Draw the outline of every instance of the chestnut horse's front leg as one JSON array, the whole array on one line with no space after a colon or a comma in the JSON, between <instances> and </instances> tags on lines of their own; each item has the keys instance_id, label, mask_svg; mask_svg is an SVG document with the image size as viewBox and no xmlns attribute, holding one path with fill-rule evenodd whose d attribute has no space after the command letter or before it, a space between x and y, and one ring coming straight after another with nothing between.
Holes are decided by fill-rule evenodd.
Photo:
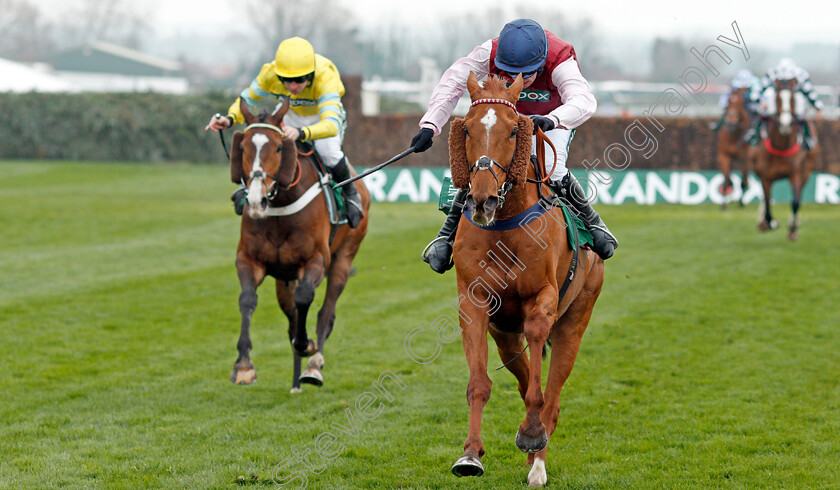
<instances>
[{"instance_id":1,"label":"chestnut horse's front leg","mask_svg":"<svg viewBox=\"0 0 840 490\"><path fill-rule=\"evenodd\" d=\"M530 354L530 378L525 398L526 410L526 417L516 434L515 443L520 450L527 453L535 453L544 449L547 444L547 436L546 429L540 417L544 402L541 384L541 377L542 351L552 327L557 319L558 293L554 287L548 286L541 290L533 301L526 305L526 318L524 324L524 332Z\"/></svg>"},{"instance_id":2,"label":"chestnut horse's front leg","mask_svg":"<svg viewBox=\"0 0 840 490\"><path fill-rule=\"evenodd\" d=\"M477 307L469 301L463 301L461 305L461 316L462 340L466 358L470 373L466 396L470 408L468 436L465 443L463 456L453 465L452 472L457 476L481 476L484 470L480 460L485 452L481 436L481 423L482 411L490 397L492 383L487 373L488 351L487 338L489 319L487 312L484 308Z\"/></svg>"}]
</instances>

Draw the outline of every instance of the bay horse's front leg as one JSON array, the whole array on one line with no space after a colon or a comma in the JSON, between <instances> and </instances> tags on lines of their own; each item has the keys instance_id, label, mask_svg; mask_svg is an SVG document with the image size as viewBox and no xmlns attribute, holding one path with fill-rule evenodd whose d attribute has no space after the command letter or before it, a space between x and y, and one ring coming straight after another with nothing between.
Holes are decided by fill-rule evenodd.
<instances>
[{"instance_id":1,"label":"bay horse's front leg","mask_svg":"<svg viewBox=\"0 0 840 490\"><path fill-rule=\"evenodd\" d=\"M773 219L771 212L771 197L772 181L767 178L762 178L762 184L764 195L762 202L762 206L759 209L759 218L758 227L761 232L778 229L778 222Z\"/></svg>"},{"instance_id":2,"label":"bay horse's front leg","mask_svg":"<svg viewBox=\"0 0 840 490\"><path fill-rule=\"evenodd\" d=\"M276 295L281 308L288 320L288 334L290 344L293 340L297 326L297 312L294 300L294 293L297 287L298 281L286 281L278 279L276 282ZM301 373L301 358L295 353L293 353L293 368L292 387L289 393L300 393L301 391L299 378Z\"/></svg>"},{"instance_id":3,"label":"bay horse's front leg","mask_svg":"<svg viewBox=\"0 0 840 490\"><path fill-rule=\"evenodd\" d=\"M792 203L791 201L792 214L788 223L788 238L793 241L795 241L799 239L798 231L800 224L798 213L800 206L802 191L804 185L802 173L801 169L794 167L794 170L789 180L792 188L793 194Z\"/></svg>"},{"instance_id":4,"label":"bay horse's front leg","mask_svg":"<svg viewBox=\"0 0 840 490\"><path fill-rule=\"evenodd\" d=\"M545 449L548 440L545 426L540 417L544 402L541 384L542 351L557 317L558 293L553 287L545 287L537 296L531 305L525 307L529 309L524 324L524 331L530 354L530 378L525 398L526 410L526 417L516 434L515 443L520 450L527 453L535 453Z\"/></svg>"},{"instance_id":5,"label":"bay horse's front leg","mask_svg":"<svg viewBox=\"0 0 840 490\"><path fill-rule=\"evenodd\" d=\"M731 177L731 171L732 157L724 151L718 151L718 159L719 167L724 178L720 191L722 198L721 210L726 210L729 198L734 189Z\"/></svg>"},{"instance_id":6,"label":"bay horse's front leg","mask_svg":"<svg viewBox=\"0 0 840 490\"><path fill-rule=\"evenodd\" d=\"M463 312L460 323L462 330L462 340L466 358L470 373L466 396L470 408L468 434L464 447L464 453L452 467L452 472L457 476L480 476L485 472L480 460L485 452L481 436L481 421L483 409L490 397L492 384L487 372L488 351L487 338L489 318L486 311L475 307L468 300L460 304ZM467 317L471 322L464 321Z\"/></svg>"},{"instance_id":7,"label":"bay horse's front leg","mask_svg":"<svg viewBox=\"0 0 840 490\"><path fill-rule=\"evenodd\" d=\"M316 254L304 267L302 276L295 291L294 300L297 313L297 324L292 345L296 353L302 357L308 357L318 352L318 347L315 341L308 337L306 327L307 314L315 295L315 291L323 279L325 267L324 257L320 254Z\"/></svg>"},{"instance_id":8,"label":"bay horse's front leg","mask_svg":"<svg viewBox=\"0 0 840 490\"><path fill-rule=\"evenodd\" d=\"M250 384L256 380L255 368L249 357L252 344L249 333L252 315L256 308L258 299L256 290L265 277L265 266L247 257L241 252L237 254L236 265L241 288L239 299L239 307L241 315L241 326L240 335L237 345L239 355L230 378L231 382L238 384Z\"/></svg>"}]
</instances>

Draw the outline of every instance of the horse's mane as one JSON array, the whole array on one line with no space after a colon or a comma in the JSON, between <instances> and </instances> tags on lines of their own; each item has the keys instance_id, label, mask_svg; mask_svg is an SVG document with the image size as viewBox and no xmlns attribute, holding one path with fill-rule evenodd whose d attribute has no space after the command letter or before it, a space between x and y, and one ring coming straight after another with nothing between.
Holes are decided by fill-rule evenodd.
<instances>
[{"instance_id":1,"label":"horse's mane","mask_svg":"<svg viewBox=\"0 0 840 490\"><path fill-rule=\"evenodd\" d=\"M501 97L506 95L507 89L507 82L502 78L498 76L494 75L485 79L483 86L483 90L488 93L489 96L495 97L499 97L509 99L509 97Z\"/></svg>"},{"instance_id":2,"label":"horse's mane","mask_svg":"<svg viewBox=\"0 0 840 490\"><path fill-rule=\"evenodd\" d=\"M258 121L261 123L265 123L268 119L268 118L271 114L266 109L262 109L258 117Z\"/></svg>"}]
</instances>

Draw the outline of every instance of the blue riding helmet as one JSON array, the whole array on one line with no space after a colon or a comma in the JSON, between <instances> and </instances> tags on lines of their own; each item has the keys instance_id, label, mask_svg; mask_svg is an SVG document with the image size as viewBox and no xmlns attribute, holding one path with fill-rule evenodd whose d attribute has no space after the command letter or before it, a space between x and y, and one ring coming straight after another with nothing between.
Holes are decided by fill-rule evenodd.
<instances>
[{"instance_id":1,"label":"blue riding helmet","mask_svg":"<svg viewBox=\"0 0 840 490\"><path fill-rule=\"evenodd\" d=\"M504 71L514 73L529 73L537 71L545 62L548 50L548 41L544 30L536 21L528 19L518 19L505 25L500 33L496 55L494 62L497 67Z\"/></svg>"}]
</instances>

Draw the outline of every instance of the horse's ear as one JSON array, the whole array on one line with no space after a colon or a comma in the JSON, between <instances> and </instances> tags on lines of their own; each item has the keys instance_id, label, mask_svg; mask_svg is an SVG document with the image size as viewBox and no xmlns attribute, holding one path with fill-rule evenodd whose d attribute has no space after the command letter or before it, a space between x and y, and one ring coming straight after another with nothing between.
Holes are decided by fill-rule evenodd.
<instances>
[{"instance_id":1,"label":"horse's ear","mask_svg":"<svg viewBox=\"0 0 840 490\"><path fill-rule=\"evenodd\" d=\"M282 104L279 104L271 114L269 120L270 124L278 126L287 112L290 106L290 98L285 96Z\"/></svg>"},{"instance_id":2,"label":"horse's ear","mask_svg":"<svg viewBox=\"0 0 840 490\"><path fill-rule=\"evenodd\" d=\"M234 183L239 184L243 182L245 178L242 162L242 141L245 133L241 131L236 131L233 136L230 155L230 163L231 181Z\"/></svg>"},{"instance_id":3,"label":"horse's ear","mask_svg":"<svg viewBox=\"0 0 840 490\"><path fill-rule=\"evenodd\" d=\"M478 82L477 77L473 71L470 71L467 81L467 88L471 98L474 101L477 97L477 92L482 89Z\"/></svg>"},{"instance_id":4,"label":"horse's ear","mask_svg":"<svg viewBox=\"0 0 840 490\"><path fill-rule=\"evenodd\" d=\"M449 145L450 165L453 185L457 188L466 190L469 186L469 167L466 154L466 141L465 120L457 118L452 120L450 124Z\"/></svg>"},{"instance_id":5,"label":"horse's ear","mask_svg":"<svg viewBox=\"0 0 840 490\"><path fill-rule=\"evenodd\" d=\"M245 100L240 96L240 110L243 115L246 125L250 124L256 120L256 116L254 116L250 110L250 108Z\"/></svg>"},{"instance_id":6,"label":"horse's ear","mask_svg":"<svg viewBox=\"0 0 840 490\"><path fill-rule=\"evenodd\" d=\"M519 96L524 84L521 73L519 74L511 85L508 89L509 93L513 96L514 103L519 100Z\"/></svg>"},{"instance_id":7,"label":"horse's ear","mask_svg":"<svg viewBox=\"0 0 840 490\"><path fill-rule=\"evenodd\" d=\"M508 171L508 175L514 184L524 183L527 178L527 172L530 162L533 127L533 122L529 117L520 115L518 121L517 126L516 145L514 159Z\"/></svg>"}]
</instances>

